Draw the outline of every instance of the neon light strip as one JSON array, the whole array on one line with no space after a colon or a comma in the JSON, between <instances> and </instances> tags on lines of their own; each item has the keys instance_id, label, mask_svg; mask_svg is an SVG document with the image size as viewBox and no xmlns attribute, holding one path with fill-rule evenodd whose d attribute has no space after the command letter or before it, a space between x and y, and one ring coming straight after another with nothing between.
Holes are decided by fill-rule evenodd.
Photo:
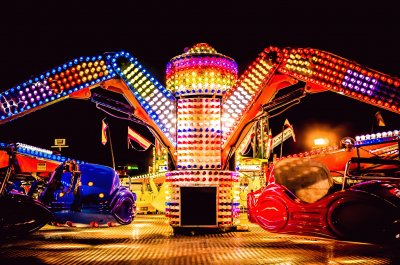
<instances>
[{"instance_id":1,"label":"neon light strip","mask_svg":"<svg viewBox=\"0 0 400 265\"><path fill-rule=\"evenodd\" d=\"M51 160L57 162L62 163L69 160L74 160L60 155L53 154L53 151L45 149L40 148L33 146L21 143L17 143L17 153L23 154L31 156L48 160ZM8 144L0 142L0 148L4 149L7 148ZM86 162L75 160L78 164L85 164Z\"/></svg>"},{"instance_id":2,"label":"neon light strip","mask_svg":"<svg viewBox=\"0 0 400 265\"><path fill-rule=\"evenodd\" d=\"M113 68L118 75L120 75L127 85L131 90L141 105L147 113L171 142L176 146L176 126L175 99L169 91L152 76L144 68L137 60L128 53L124 52L120 52L110 57Z\"/></svg>"}]
</instances>

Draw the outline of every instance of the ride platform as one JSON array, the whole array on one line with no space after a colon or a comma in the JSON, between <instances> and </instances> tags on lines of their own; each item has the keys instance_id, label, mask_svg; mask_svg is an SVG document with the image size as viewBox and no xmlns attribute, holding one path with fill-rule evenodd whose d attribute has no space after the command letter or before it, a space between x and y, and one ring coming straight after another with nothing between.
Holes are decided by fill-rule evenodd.
<instances>
[{"instance_id":1,"label":"ride platform","mask_svg":"<svg viewBox=\"0 0 400 265\"><path fill-rule=\"evenodd\" d=\"M60 227L47 225L37 232L23 238L14 238L0 241L0 264L147 264L239 264L243 265L258 264L398 264L400 257L398 246L369 244L363 243L340 241L322 238L269 233L258 226L248 222L246 214L241 214L241 223L249 228L248 230L209 234L205 233L198 233L174 234L172 229L167 222L167 218L162 215L137 215L134 221L129 225L106 228L86 228Z\"/></svg>"}]
</instances>

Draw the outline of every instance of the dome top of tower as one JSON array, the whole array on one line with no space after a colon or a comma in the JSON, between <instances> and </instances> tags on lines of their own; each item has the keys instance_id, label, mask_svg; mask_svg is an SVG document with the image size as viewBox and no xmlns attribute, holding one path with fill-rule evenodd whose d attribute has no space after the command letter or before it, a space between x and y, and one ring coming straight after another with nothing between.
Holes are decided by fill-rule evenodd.
<instances>
[{"instance_id":1,"label":"dome top of tower","mask_svg":"<svg viewBox=\"0 0 400 265\"><path fill-rule=\"evenodd\" d=\"M191 47L185 49L183 54L173 57L167 65L166 74L166 80L167 88L177 96L188 95L222 95L224 92L232 87L236 81L238 69L235 61L229 57L219 53L212 47L206 43L198 43Z\"/></svg>"},{"instance_id":2,"label":"dome top of tower","mask_svg":"<svg viewBox=\"0 0 400 265\"><path fill-rule=\"evenodd\" d=\"M196 44L192 47L191 48L187 48L185 49L185 53L188 54L202 53L211 54L217 54L217 51L212 47L206 43L200 43ZM187 52L186 50L187 49Z\"/></svg>"}]
</instances>

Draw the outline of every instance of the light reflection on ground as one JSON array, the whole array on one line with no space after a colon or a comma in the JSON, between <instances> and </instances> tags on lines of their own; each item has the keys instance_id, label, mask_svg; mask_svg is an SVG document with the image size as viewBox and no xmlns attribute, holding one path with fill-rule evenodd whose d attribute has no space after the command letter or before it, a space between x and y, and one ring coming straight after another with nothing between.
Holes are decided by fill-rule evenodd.
<instances>
[{"instance_id":1,"label":"light reflection on ground","mask_svg":"<svg viewBox=\"0 0 400 265\"><path fill-rule=\"evenodd\" d=\"M222 265L235 264L392 264L400 260L400 253L395 246L387 246L350 242L336 241L330 239L269 233L254 224L249 224L249 231L232 232L212 234L174 235L172 229L167 223L165 217L158 215L138 215L132 224L125 226L121 226L106 228L78 228L46 226L39 231L25 238L0 241L0 264L75 264L79 263L124 264L128 263L141 264L218 264ZM247 224L246 215L242 215L242 223Z\"/></svg>"}]
</instances>

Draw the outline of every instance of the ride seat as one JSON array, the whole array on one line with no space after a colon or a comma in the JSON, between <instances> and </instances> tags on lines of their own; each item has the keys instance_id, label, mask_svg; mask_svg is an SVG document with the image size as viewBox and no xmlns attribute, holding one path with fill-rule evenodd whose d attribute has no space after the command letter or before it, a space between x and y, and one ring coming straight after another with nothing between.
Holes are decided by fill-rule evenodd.
<instances>
[{"instance_id":1,"label":"ride seat","mask_svg":"<svg viewBox=\"0 0 400 265\"><path fill-rule=\"evenodd\" d=\"M284 186L292 192L301 200L308 203L312 203L317 201L326 195L333 184L333 180L327 167L322 162L306 158L288 158L280 161L275 165L274 172L275 182Z\"/></svg>"}]
</instances>

